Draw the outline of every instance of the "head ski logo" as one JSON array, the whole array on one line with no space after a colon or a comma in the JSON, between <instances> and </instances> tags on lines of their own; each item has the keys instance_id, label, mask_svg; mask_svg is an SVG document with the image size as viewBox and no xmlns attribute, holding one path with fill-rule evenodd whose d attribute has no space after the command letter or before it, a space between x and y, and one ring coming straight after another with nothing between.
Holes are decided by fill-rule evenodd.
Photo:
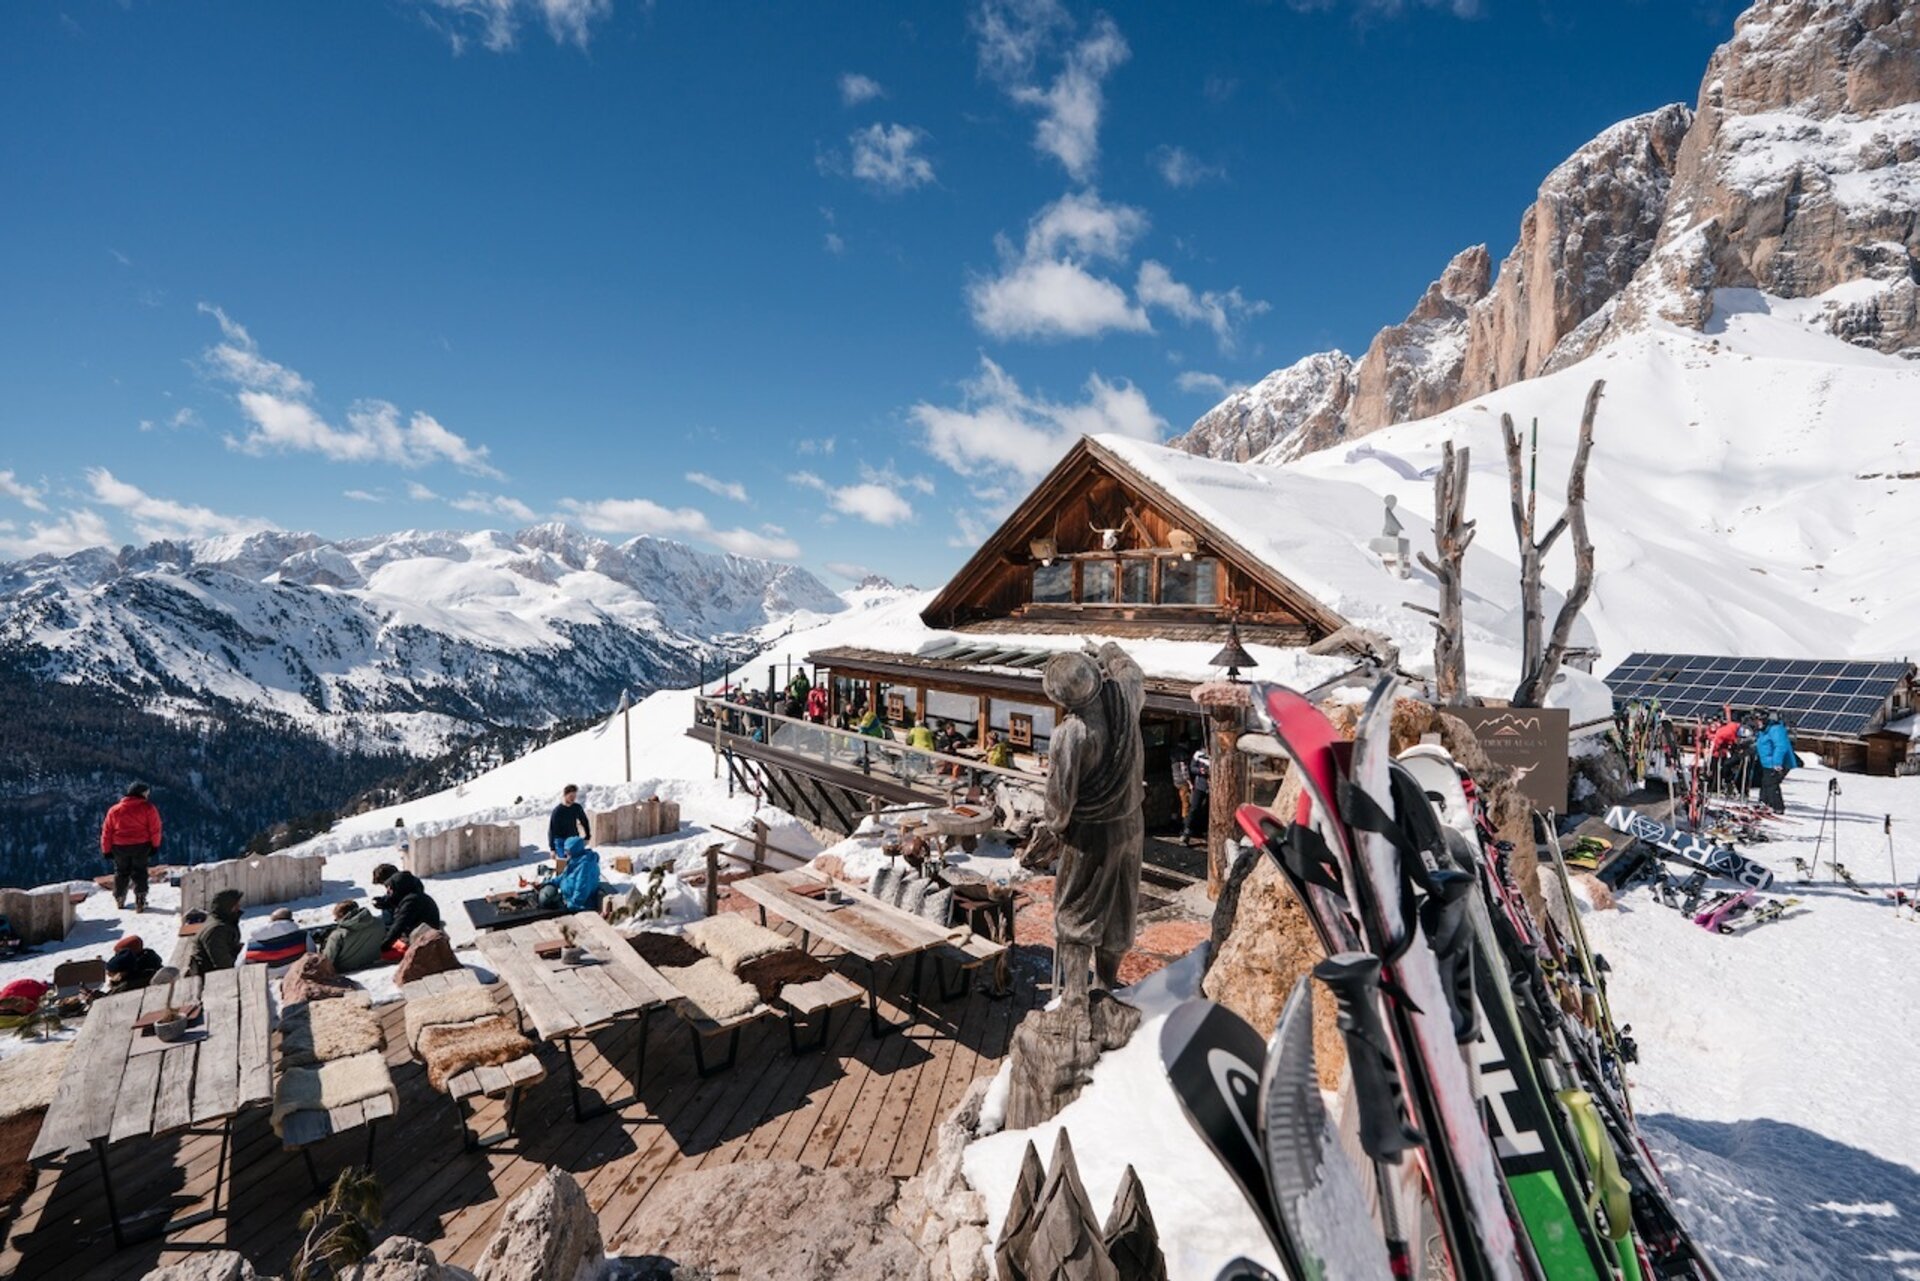
<instances>
[{"instance_id":1,"label":"head ski logo","mask_svg":"<svg viewBox=\"0 0 1920 1281\"><path fill-rule=\"evenodd\" d=\"M1251 1148L1258 1151L1260 1146L1256 1128L1258 1073L1244 1060L1223 1048L1214 1048L1208 1051L1207 1062L1216 1087Z\"/></svg>"}]
</instances>

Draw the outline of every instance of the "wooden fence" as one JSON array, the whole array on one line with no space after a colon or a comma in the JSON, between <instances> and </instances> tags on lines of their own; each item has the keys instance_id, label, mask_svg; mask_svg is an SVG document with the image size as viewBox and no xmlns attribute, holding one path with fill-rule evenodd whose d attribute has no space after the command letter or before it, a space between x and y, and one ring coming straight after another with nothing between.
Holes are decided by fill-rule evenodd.
<instances>
[{"instance_id":1,"label":"wooden fence","mask_svg":"<svg viewBox=\"0 0 1920 1281\"><path fill-rule=\"evenodd\" d=\"M62 884L27 890L0 888L0 910L27 946L64 939L74 924L74 905L67 887Z\"/></svg>"},{"instance_id":2,"label":"wooden fence","mask_svg":"<svg viewBox=\"0 0 1920 1281\"><path fill-rule=\"evenodd\" d=\"M426 877L519 857L523 848L518 824L481 825L469 824L413 838L404 859L407 869L417 876Z\"/></svg>"},{"instance_id":3,"label":"wooden fence","mask_svg":"<svg viewBox=\"0 0 1920 1281\"><path fill-rule=\"evenodd\" d=\"M652 797L610 810L591 813L589 817L593 842L600 845L614 844L646 839L679 831L680 824L680 808L677 802Z\"/></svg>"},{"instance_id":4,"label":"wooden fence","mask_svg":"<svg viewBox=\"0 0 1920 1281\"><path fill-rule=\"evenodd\" d=\"M241 890L247 907L318 897L322 892L322 869L326 856L318 854L281 853L239 858L183 868L180 875L180 912L210 909L214 895L228 888Z\"/></svg>"}]
</instances>

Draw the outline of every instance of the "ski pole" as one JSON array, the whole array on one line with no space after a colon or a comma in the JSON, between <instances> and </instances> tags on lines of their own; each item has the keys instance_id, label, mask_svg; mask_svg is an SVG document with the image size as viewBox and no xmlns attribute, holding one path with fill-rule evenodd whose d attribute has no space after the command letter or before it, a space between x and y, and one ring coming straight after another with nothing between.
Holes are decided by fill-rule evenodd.
<instances>
[{"instance_id":1,"label":"ski pole","mask_svg":"<svg viewBox=\"0 0 1920 1281\"><path fill-rule=\"evenodd\" d=\"M1898 877L1894 854L1894 848L1891 835L1891 814L1885 814L1883 821L1883 829L1885 836L1889 858L1890 876L1890 883L1898 885Z\"/></svg>"},{"instance_id":2,"label":"ski pole","mask_svg":"<svg viewBox=\"0 0 1920 1281\"><path fill-rule=\"evenodd\" d=\"M1330 957L1314 966L1313 974L1334 994L1358 1111L1360 1145L1374 1165L1383 1231L1394 1278L1412 1277L1412 1256L1397 1200L1397 1189L1388 1168L1398 1165L1403 1152L1425 1141L1408 1116L1402 1087L1378 1005L1381 960L1369 953L1347 952Z\"/></svg>"}]
</instances>

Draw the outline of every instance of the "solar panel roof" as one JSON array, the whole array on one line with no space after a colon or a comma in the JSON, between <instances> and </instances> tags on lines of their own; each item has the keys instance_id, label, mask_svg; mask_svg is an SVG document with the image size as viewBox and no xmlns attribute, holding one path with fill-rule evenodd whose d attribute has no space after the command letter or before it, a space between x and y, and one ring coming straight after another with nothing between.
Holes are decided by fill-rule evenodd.
<instances>
[{"instance_id":1,"label":"solar panel roof","mask_svg":"<svg viewBox=\"0 0 1920 1281\"><path fill-rule=\"evenodd\" d=\"M1735 711L1778 710L1792 730L1813 734L1856 736L1870 731L1903 678L1913 669L1907 662L1743 658L1644 652L1631 654L1606 678L1617 706L1657 700L1668 717L1681 720L1717 719L1728 706Z\"/></svg>"}]
</instances>

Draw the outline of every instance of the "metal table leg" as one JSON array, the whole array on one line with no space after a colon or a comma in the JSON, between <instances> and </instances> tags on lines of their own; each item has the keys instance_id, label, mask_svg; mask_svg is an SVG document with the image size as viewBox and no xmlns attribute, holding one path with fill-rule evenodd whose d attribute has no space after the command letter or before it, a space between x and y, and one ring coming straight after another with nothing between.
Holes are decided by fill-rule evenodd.
<instances>
[{"instance_id":1,"label":"metal table leg","mask_svg":"<svg viewBox=\"0 0 1920 1281\"><path fill-rule=\"evenodd\" d=\"M95 1138L90 1145L100 1173L110 1218L110 1230L116 1247L165 1237L171 1233L227 1216L228 1210L222 1203L230 1154L234 1117L228 1116L217 1129L187 1128L176 1133L199 1136L218 1136L221 1141L211 1208L183 1218L173 1219L165 1208L152 1210L138 1216L141 1222L132 1223L122 1218L112 1181L107 1138ZM171 1248L186 1249L218 1249L225 1248L217 1243L192 1243Z\"/></svg>"}]
</instances>

